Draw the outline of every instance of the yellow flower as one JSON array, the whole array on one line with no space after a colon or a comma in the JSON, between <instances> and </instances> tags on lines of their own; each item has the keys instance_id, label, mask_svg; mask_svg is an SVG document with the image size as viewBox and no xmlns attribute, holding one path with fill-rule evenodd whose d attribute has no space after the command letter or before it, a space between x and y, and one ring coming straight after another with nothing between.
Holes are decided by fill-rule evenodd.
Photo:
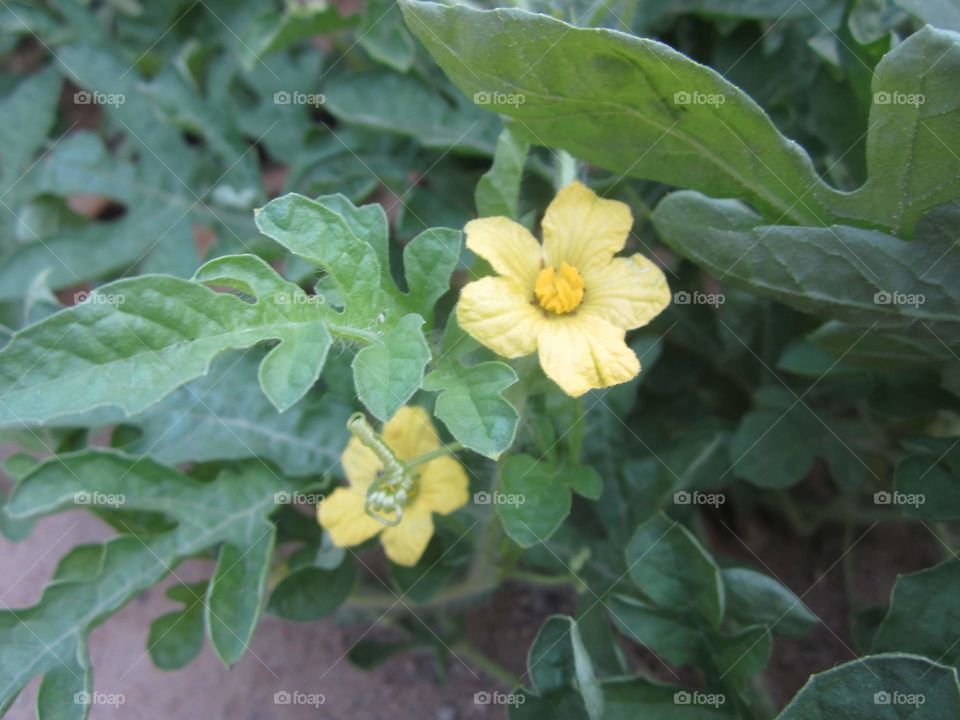
<instances>
[{"instance_id":1,"label":"yellow flower","mask_svg":"<svg viewBox=\"0 0 960 720\"><path fill-rule=\"evenodd\" d=\"M466 225L467 247L490 263L499 276L485 277L462 288L456 317L464 330L499 355L511 358L538 352L544 372L570 396L577 397L591 389L620 384L639 374L639 360L624 340L626 330L646 325L669 304L669 288L661 269L641 255L614 257L624 246L633 222L629 207L621 202L602 199L578 181L563 188L549 205L542 223L543 239L542 247L526 228L504 216L474 220Z\"/></svg>"},{"instance_id":2,"label":"yellow flower","mask_svg":"<svg viewBox=\"0 0 960 720\"><path fill-rule=\"evenodd\" d=\"M375 453L357 438L352 437L341 457L341 463L350 486L336 488L318 507L318 519L337 546L353 546L362 543L378 534L388 557L398 565L413 566L418 562L434 532L432 513L449 514L468 502L468 478L462 465L451 456L439 456L414 468L417 478L409 497L404 504L399 523L389 527L365 511L369 490L384 466ZM382 439L400 461L407 462L441 447L440 440L428 414L420 407L404 406L383 426Z\"/></svg>"}]
</instances>

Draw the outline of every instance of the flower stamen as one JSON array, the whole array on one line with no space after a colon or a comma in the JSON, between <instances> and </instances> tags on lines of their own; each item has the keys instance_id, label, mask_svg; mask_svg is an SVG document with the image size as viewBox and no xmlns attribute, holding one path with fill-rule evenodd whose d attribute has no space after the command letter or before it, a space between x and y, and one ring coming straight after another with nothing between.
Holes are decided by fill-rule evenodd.
<instances>
[{"instance_id":1,"label":"flower stamen","mask_svg":"<svg viewBox=\"0 0 960 720\"><path fill-rule=\"evenodd\" d=\"M580 272L572 265L562 261L559 269L549 267L542 269L536 279L535 286L535 294L538 302L543 309L558 314L568 313L574 310L581 304L584 294L584 284Z\"/></svg>"}]
</instances>

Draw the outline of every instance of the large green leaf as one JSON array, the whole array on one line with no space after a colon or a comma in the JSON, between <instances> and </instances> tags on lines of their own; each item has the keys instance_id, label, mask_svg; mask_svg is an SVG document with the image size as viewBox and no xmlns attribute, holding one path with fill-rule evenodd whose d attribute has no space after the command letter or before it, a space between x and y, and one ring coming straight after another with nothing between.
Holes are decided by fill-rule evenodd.
<instances>
[{"instance_id":1,"label":"large green leaf","mask_svg":"<svg viewBox=\"0 0 960 720\"><path fill-rule=\"evenodd\" d=\"M653 214L654 223L666 243L724 281L767 297L772 297L798 309L858 325L903 329L928 340L931 331L948 343L960 342L960 289L954 279L960 270L960 253L950 252L953 240L945 241L931 232L925 232L913 241L905 241L880 232L840 225L826 228L765 225L760 216L738 201L712 200L696 192L683 191L671 194L660 203Z\"/></svg>"},{"instance_id":2,"label":"large green leaf","mask_svg":"<svg viewBox=\"0 0 960 720\"><path fill-rule=\"evenodd\" d=\"M99 546L83 546L67 556L39 602L32 607L0 612L0 665L3 669L0 690L0 708L5 709L21 689L36 675L45 674L41 692L41 718L55 705L72 706L74 693L91 690L85 644L90 630L138 594L160 580L181 561L211 547L220 546L218 568L204 601L208 626L216 650L227 663L237 662L251 639L264 598L266 577L275 531L268 517L277 507L277 494L291 490L289 483L255 463L242 473L226 472L210 483L202 483L151 461L105 451L84 451L62 455L41 465L22 481L3 511L14 518L33 518L81 506L120 509L119 518L129 511L160 513L176 523L172 530L142 537L125 533Z\"/></svg>"},{"instance_id":3,"label":"large green leaf","mask_svg":"<svg viewBox=\"0 0 960 720\"><path fill-rule=\"evenodd\" d=\"M512 9L482 10L407 0L401 3L408 25L464 94L490 109L513 118L511 132L532 142L560 147L581 159L616 172L695 189L715 196L744 198L769 215L816 223L828 214L813 196L804 205L795 201L813 187L825 189L804 151L778 133L772 122L752 100L716 72L655 41L606 30L576 28L553 18Z\"/></svg>"},{"instance_id":4,"label":"large green leaf","mask_svg":"<svg viewBox=\"0 0 960 720\"><path fill-rule=\"evenodd\" d=\"M251 254L214 259L198 270L193 282L165 276L144 276L103 285L83 303L56 314L16 334L2 351L0 425L41 423L61 416L114 405L128 414L140 412L190 380L206 374L213 358L224 350L247 348L262 341L279 340L260 365L258 381L275 408L283 412L301 399L318 379L333 337L363 345L352 366L359 395L376 416L386 420L419 389L430 353L421 329L423 318L409 309L425 310L438 296L438 286L421 287L407 295L399 291L388 274L386 221L380 206L355 207L340 195L319 201L289 194L272 202L260 211L257 221L265 232L327 272L340 294L310 295L282 278L262 260ZM412 279L431 257L446 271L454 265L444 253L459 253L459 234L433 232L410 249ZM238 292L256 302L209 289L203 283ZM333 306L337 300L346 304L342 312Z\"/></svg>"},{"instance_id":5,"label":"large green leaf","mask_svg":"<svg viewBox=\"0 0 960 720\"><path fill-rule=\"evenodd\" d=\"M826 720L834 718L853 720L949 720L960 715L960 689L956 670L922 657L903 654L887 654L870 656L849 662L813 676L778 717L778 720Z\"/></svg>"},{"instance_id":6,"label":"large green leaf","mask_svg":"<svg viewBox=\"0 0 960 720\"><path fill-rule=\"evenodd\" d=\"M292 477L326 473L337 463L349 437L345 422L355 408L342 397L330 392L309 395L302 402L282 413L278 412L259 389L257 369L261 359L261 353L249 352L239 356L229 353L215 360L208 374L180 388L149 409L126 420L128 424L137 426L142 434L121 446L128 452L147 455L168 465L216 460L233 460L254 457L270 460ZM325 376L332 370L328 363Z\"/></svg>"},{"instance_id":7,"label":"large green leaf","mask_svg":"<svg viewBox=\"0 0 960 720\"><path fill-rule=\"evenodd\" d=\"M874 102L867 142L869 180L853 194L835 191L818 178L807 154L784 136L753 100L717 73L656 41L601 29L581 29L546 16L511 9L483 10L407 0L401 4L408 24L455 83L475 101L514 119L513 132L533 142L560 147L587 161L614 171L695 190L710 196L745 200L766 219L805 225L840 223L879 228L907 238L924 212L960 195L960 146L958 89L953 80L960 65L960 37L927 27L901 43L878 64L873 81Z\"/></svg>"},{"instance_id":8,"label":"large green leaf","mask_svg":"<svg viewBox=\"0 0 960 720\"><path fill-rule=\"evenodd\" d=\"M85 302L54 315L19 332L0 353L0 386L3 392L0 425L40 423L64 415L112 405L132 414L142 411L188 381L206 373L213 358L223 350L245 348L268 339L282 340L260 365L260 382L266 395L279 410L286 409L299 399L317 379L332 339L318 309L298 287L282 280L267 264L253 256L234 256L212 262L199 271L198 279L236 287L259 300L251 304L232 294L215 292L199 283L163 276L146 276L110 283L93 292Z\"/></svg>"}]
</instances>

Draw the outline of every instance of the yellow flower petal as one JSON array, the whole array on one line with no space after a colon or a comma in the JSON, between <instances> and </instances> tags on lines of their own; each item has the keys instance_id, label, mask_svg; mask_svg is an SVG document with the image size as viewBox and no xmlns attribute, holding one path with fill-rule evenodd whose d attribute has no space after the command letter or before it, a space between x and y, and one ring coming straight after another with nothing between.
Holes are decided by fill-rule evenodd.
<instances>
[{"instance_id":1,"label":"yellow flower petal","mask_svg":"<svg viewBox=\"0 0 960 720\"><path fill-rule=\"evenodd\" d=\"M421 406L403 406L397 412L382 428L382 438L400 460L409 461L420 455L433 451L440 447L440 441L436 430L429 415Z\"/></svg>"},{"instance_id":2,"label":"yellow flower petal","mask_svg":"<svg viewBox=\"0 0 960 720\"><path fill-rule=\"evenodd\" d=\"M358 545L379 533L385 526L365 513L364 509L366 494L353 488L338 487L321 502L317 510L318 521L329 533L334 544L342 547Z\"/></svg>"},{"instance_id":3,"label":"yellow flower petal","mask_svg":"<svg viewBox=\"0 0 960 720\"><path fill-rule=\"evenodd\" d=\"M365 493L383 466L375 454L355 437L351 437L340 459L341 465L352 488L361 493Z\"/></svg>"},{"instance_id":4,"label":"yellow flower petal","mask_svg":"<svg viewBox=\"0 0 960 720\"><path fill-rule=\"evenodd\" d=\"M540 244L524 226L505 217L490 217L471 221L465 227L467 248L487 260L498 274L512 279L522 288L532 288L537 274L542 267L542 249Z\"/></svg>"},{"instance_id":5,"label":"yellow flower petal","mask_svg":"<svg viewBox=\"0 0 960 720\"><path fill-rule=\"evenodd\" d=\"M454 511L465 505L468 500L468 477L462 465L454 458L447 456L432 460L421 467L419 487L414 505L421 505L427 510L445 515Z\"/></svg>"},{"instance_id":6,"label":"yellow flower petal","mask_svg":"<svg viewBox=\"0 0 960 720\"><path fill-rule=\"evenodd\" d=\"M562 189L548 207L542 222L544 241L545 260L547 264L559 267L562 262L566 262L584 273L595 267L607 264L615 253L623 248L633 223L632 215L628 206L621 202L599 198L594 192L579 182L574 182Z\"/></svg>"},{"instance_id":7,"label":"yellow flower petal","mask_svg":"<svg viewBox=\"0 0 960 720\"><path fill-rule=\"evenodd\" d=\"M547 322L544 315L533 302L533 289L531 284L529 298L521 293L514 282L504 278L486 277L468 284L462 289L457 309L457 320L462 328L480 342L498 354L509 358L522 356L535 352L537 345L536 337Z\"/></svg>"},{"instance_id":8,"label":"yellow flower petal","mask_svg":"<svg viewBox=\"0 0 960 720\"><path fill-rule=\"evenodd\" d=\"M670 293L666 278L658 266L639 253L629 257L616 257L607 265L594 268L586 273L585 282L588 289L577 312L605 319L619 328L630 329L645 325L666 308L670 301Z\"/></svg>"},{"instance_id":9,"label":"yellow flower petal","mask_svg":"<svg viewBox=\"0 0 960 720\"><path fill-rule=\"evenodd\" d=\"M538 338L540 363L546 374L570 396L577 397L594 388L601 388L625 382L638 374L640 367L636 354L624 343L625 331L599 318L579 314L574 317L556 318L540 333Z\"/></svg>"},{"instance_id":10,"label":"yellow flower petal","mask_svg":"<svg viewBox=\"0 0 960 720\"><path fill-rule=\"evenodd\" d=\"M434 532L434 525L430 512L413 505L406 509L403 518L397 526L386 528L381 535L381 542L389 559L398 565L407 566L412 566L416 564L422 555Z\"/></svg>"}]
</instances>

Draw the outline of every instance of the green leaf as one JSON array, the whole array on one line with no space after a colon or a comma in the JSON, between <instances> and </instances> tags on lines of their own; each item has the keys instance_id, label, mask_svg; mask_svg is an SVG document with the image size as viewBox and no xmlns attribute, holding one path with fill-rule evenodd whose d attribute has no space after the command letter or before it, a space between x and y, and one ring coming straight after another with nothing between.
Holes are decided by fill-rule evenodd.
<instances>
[{"instance_id":1,"label":"green leaf","mask_svg":"<svg viewBox=\"0 0 960 720\"><path fill-rule=\"evenodd\" d=\"M534 697L530 698L536 709L543 701L552 702L550 696L557 694L561 695L573 688L580 696L586 716L591 720L601 720L604 716L603 692L595 676L592 662L582 642L577 621L567 615L553 615L544 622L528 652L527 665Z\"/></svg>"},{"instance_id":2,"label":"green leaf","mask_svg":"<svg viewBox=\"0 0 960 720\"><path fill-rule=\"evenodd\" d=\"M912 720L948 720L960 714L960 689L956 670L936 663L926 658L903 654L870 655L813 675L779 716L777 720L820 720L828 718L848 718L852 720L895 720L908 717Z\"/></svg>"},{"instance_id":3,"label":"green leaf","mask_svg":"<svg viewBox=\"0 0 960 720\"><path fill-rule=\"evenodd\" d=\"M57 105L62 81L55 67L51 65L45 69L29 76L19 84L0 101L0 145L3 149L3 163L0 169L0 190L8 207L12 201L11 197L7 197L23 179L23 174L33 162L34 156L43 144L55 121Z\"/></svg>"},{"instance_id":4,"label":"green leaf","mask_svg":"<svg viewBox=\"0 0 960 720\"><path fill-rule=\"evenodd\" d=\"M204 484L156 463L107 451L84 451L61 455L41 465L21 482L3 511L15 518L34 518L83 505L92 508L120 508L123 512L159 512L177 523L172 530L141 537L127 533L68 557L38 603L32 607L0 612L0 664L3 680L0 686L0 708L6 708L19 691L37 674L46 674L50 703L71 703L73 694L84 688L61 686L63 666L87 668L85 642L90 630L141 592L158 582L179 562L217 545L232 555L236 548L254 548L272 543L274 531L268 517L276 508L275 494L292 489L288 483L255 463L241 473L227 472ZM237 650L238 640L248 640L263 600L263 583L245 581L241 586L250 596L234 599L243 612L236 612L225 595L213 599L223 613L216 621L235 635L228 648L218 648L218 652ZM246 562L243 577L260 577L261 573ZM222 563L221 580L237 579Z\"/></svg>"},{"instance_id":5,"label":"green leaf","mask_svg":"<svg viewBox=\"0 0 960 720\"><path fill-rule=\"evenodd\" d=\"M267 10L256 17L239 33L238 44L241 49L241 63L248 69L253 68L265 56L282 50L299 41L356 25L355 18L341 16L337 7L321 3L316 5L289 3L283 11Z\"/></svg>"},{"instance_id":6,"label":"green leaf","mask_svg":"<svg viewBox=\"0 0 960 720\"><path fill-rule=\"evenodd\" d=\"M354 407L343 398L331 392L313 393L281 415L258 388L257 372L262 353L248 352L239 356L228 354L216 359L207 375L184 386L144 412L129 418L126 423L140 429L140 435L134 441L123 444L122 449L128 452L147 455L168 465L259 457L271 461L289 476L321 475L330 471L337 462L349 438L346 422ZM329 363L324 376L332 372Z\"/></svg>"},{"instance_id":7,"label":"green leaf","mask_svg":"<svg viewBox=\"0 0 960 720\"><path fill-rule=\"evenodd\" d=\"M503 396L503 391L517 382L517 375L509 365L499 361L486 361L470 366L464 365L461 359L476 348L476 342L469 338L457 324L455 316L451 315L445 329L442 351L434 369L424 379L423 386L425 390L438 392L434 413L447 427L456 439L466 447L495 460L512 445L519 420L518 412Z\"/></svg>"},{"instance_id":8,"label":"green leaf","mask_svg":"<svg viewBox=\"0 0 960 720\"><path fill-rule=\"evenodd\" d=\"M764 225L761 217L737 201L712 200L693 192L682 191L671 194L659 204L653 214L654 224L666 243L725 282L780 301L798 309L858 325L895 328L929 340L931 330L949 343L960 340L960 291L953 279L960 270L960 254L949 251L951 245L929 235L909 242L875 231L845 226L822 228Z\"/></svg>"},{"instance_id":9,"label":"green leaf","mask_svg":"<svg viewBox=\"0 0 960 720\"><path fill-rule=\"evenodd\" d=\"M492 498L496 503L496 509L505 530L511 539L523 547L531 547L548 539L557 529L571 510L571 495L559 476L557 470L544 461L527 455L516 454L506 457L500 468L499 495Z\"/></svg>"},{"instance_id":10,"label":"green leaf","mask_svg":"<svg viewBox=\"0 0 960 720\"><path fill-rule=\"evenodd\" d=\"M401 73L409 72L416 55L415 43L403 23L403 19L398 6L390 0L369 0L363 4L363 16L357 41L373 59Z\"/></svg>"},{"instance_id":11,"label":"green leaf","mask_svg":"<svg viewBox=\"0 0 960 720\"><path fill-rule=\"evenodd\" d=\"M15 334L1 352L0 388L4 393L0 425L41 423L61 416L107 406L119 406L127 415L140 412L186 382L206 373L213 358L224 350L245 348L267 339L281 340L260 365L260 383L271 402L282 412L302 396L319 376L331 339L315 304L296 286L282 280L266 263L253 256L238 256L213 261L198 272L198 279L229 285L258 298L256 303L245 302L235 295L215 292L198 283L162 276L146 276L110 283L91 293L85 302L58 313Z\"/></svg>"},{"instance_id":12,"label":"green leaf","mask_svg":"<svg viewBox=\"0 0 960 720\"><path fill-rule=\"evenodd\" d=\"M661 607L675 611L694 610L714 627L718 627L724 615L724 588L719 569L707 551L686 528L661 513L640 525L636 530L625 550L626 561L630 577L636 587Z\"/></svg>"},{"instance_id":13,"label":"green leaf","mask_svg":"<svg viewBox=\"0 0 960 720\"><path fill-rule=\"evenodd\" d=\"M180 584L172 586L166 593L167 597L183 604L185 609L166 614L151 623L147 643L151 659L157 667L166 670L178 669L190 663L202 651L204 636L204 606L203 601L207 588L206 582L191 584Z\"/></svg>"},{"instance_id":14,"label":"green leaf","mask_svg":"<svg viewBox=\"0 0 960 720\"><path fill-rule=\"evenodd\" d=\"M614 32L573 27L553 18L512 9L482 10L406 0L401 5L408 25L462 92L487 108L517 120L510 127L515 136L544 145L560 147L587 162L616 172L725 197L743 197L768 216L815 222L825 214L810 186L826 191L804 151L781 135L758 105L717 73L658 42ZM704 102L691 102L695 92Z\"/></svg>"},{"instance_id":15,"label":"green leaf","mask_svg":"<svg viewBox=\"0 0 960 720\"><path fill-rule=\"evenodd\" d=\"M475 196L477 210L479 217L502 216L517 220L520 189L525 164L530 144L515 137L509 129L504 129L498 139L491 168L482 176L476 187Z\"/></svg>"},{"instance_id":16,"label":"green leaf","mask_svg":"<svg viewBox=\"0 0 960 720\"><path fill-rule=\"evenodd\" d=\"M338 608L348 597L353 587L355 578L355 563L349 558L345 557L335 568L321 567L311 562L293 568L277 585L270 597L267 611L286 619L304 622L315 620L330 614ZM317 548L308 548L305 552L315 557L319 554Z\"/></svg>"},{"instance_id":17,"label":"green leaf","mask_svg":"<svg viewBox=\"0 0 960 720\"><path fill-rule=\"evenodd\" d=\"M421 280L425 262L435 261L441 269L428 286L409 294L401 293L391 280L388 253L387 221L382 207L373 205L357 208L342 196L328 196L315 201L296 194L288 194L271 202L257 213L257 224L261 231L294 253L316 265L330 276L345 307L338 313L325 306L324 311L334 334L366 344L355 357L354 373L358 393L371 412L381 420L386 420L419 389L430 354L422 331L423 317L409 311L414 306L424 311L441 286L446 287L455 256L454 243L459 247L459 236L448 231L436 230L421 238L405 257L412 260L407 280Z\"/></svg>"},{"instance_id":18,"label":"green leaf","mask_svg":"<svg viewBox=\"0 0 960 720\"><path fill-rule=\"evenodd\" d=\"M614 623L624 634L635 642L647 647L670 663L677 665L693 664L704 654L704 638L700 631L690 619L656 607L635 598L619 594L615 594L605 599L605 605Z\"/></svg>"},{"instance_id":19,"label":"green leaf","mask_svg":"<svg viewBox=\"0 0 960 720\"><path fill-rule=\"evenodd\" d=\"M898 577L893 589L889 609L874 638L872 652L902 652L923 655L945 665L960 666L960 646L955 643L960 630L960 561L954 558L934 567Z\"/></svg>"},{"instance_id":20,"label":"green leaf","mask_svg":"<svg viewBox=\"0 0 960 720\"><path fill-rule=\"evenodd\" d=\"M792 637L803 637L820 621L794 593L773 578L748 568L723 568L721 574L726 592L728 617L744 626L759 623L769 625L772 632Z\"/></svg>"},{"instance_id":21,"label":"green leaf","mask_svg":"<svg viewBox=\"0 0 960 720\"><path fill-rule=\"evenodd\" d=\"M326 109L344 123L386 133L410 137L426 148L472 155L492 155L500 128L497 118L478 109L461 96L455 95L449 100L412 74L404 75L384 69L345 74L330 82L325 87Z\"/></svg>"},{"instance_id":22,"label":"green leaf","mask_svg":"<svg viewBox=\"0 0 960 720\"><path fill-rule=\"evenodd\" d=\"M450 290L450 278L459 263L462 243L462 233L458 230L443 228L431 228L420 233L404 247L403 255L405 276L409 292L405 302L411 311L418 313L428 320L432 318L433 309L439 299Z\"/></svg>"},{"instance_id":23,"label":"green leaf","mask_svg":"<svg viewBox=\"0 0 960 720\"><path fill-rule=\"evenodd\" d=\"M430 359L430 350L422 333L423 318L415 314L410 314L401 319L396 325L383 333L381 337L357 353L353 365L357 394L359 398L376 417L382 420L388 420L404 405L422 384L425 368Z\"/></svg>"},{"instance_id":24,"label":"green leaf","mask_svg":"<svg viewBox=\"0 0 960 720\"><path fill-rule=\"evenodd\" d=\"M549 17L512 9L482 10L406 0L401 4L408 24L457 86L476 101L515 120L510 129L533 142L563 148L579 158L612 171L693 190L715 197L742 199L768 220L820 226L839 223L880 228L907 238L924 212L960 195L957 88L951 79L958 73L960 37L927 27L898 44L877 66L872 89L874 96L867 141L868 181L850 194L830 188L818 177L807 154L780 133L758 104L720 75L656 41L600 29L577 28Z\"/></svg>"},{"instance_id":25,"label":"green leaf","mask_svg":"<svg viewBox=\"0 0 960 720\"><path fill-rule=\"evenodd\" d=\"M897 491L908 498L923 501L899 504L903 512L932 521L948 521L960 518L960 445L955 438L920 438L906 443L911 453L897 463L894 479Z\"/></svg>"}]
</instances>

